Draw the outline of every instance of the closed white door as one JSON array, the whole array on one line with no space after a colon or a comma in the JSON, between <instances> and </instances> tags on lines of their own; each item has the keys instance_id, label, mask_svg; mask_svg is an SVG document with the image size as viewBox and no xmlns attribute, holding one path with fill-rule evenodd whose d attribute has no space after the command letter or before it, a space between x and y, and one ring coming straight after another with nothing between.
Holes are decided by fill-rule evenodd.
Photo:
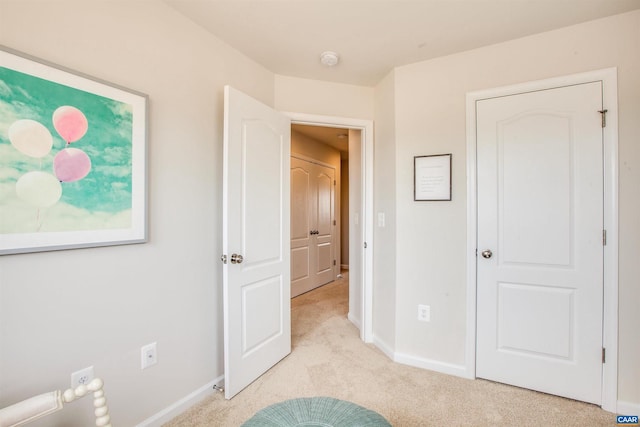
<instances>
[{"instance_id":1,"label":"closed white door","mask_svg":"<svg viewBox=\"0 0 640 427\"><path fill-rule=\"evenodd\" d=\"M477 333L476 376L488 379L597 404L601 403L603 291L603 172L601 116L602 104L602 83L587 83L477 101L477 195L478 199L477 272Z\"/></svg>"},{"instance_id":2,"label":"closed white door","mask_svg":"<svg viewBox=\"0 0 640 427\"><path fill-rule=\"evenodd\" d=\"M226 259L223 269L225 396L228 400L291 352L290 289L290 232L289 228L290 206L289 180L290 136L290 120L267 106L226 85L225 91L224 165L223 176L223 252Z\"/></svg>"},{"instance_id":3,"label":"closed white door","mask_svg":"<svg viewBox=\"0 0 640 427\"><path fill-rule=\"evenodd\" d=\"M334 280L334 257L335 245L334 240L335 220L335 173L334 169L329 167L293 157L291 161L291 196L292 200L291 229L291 296L294 297Z\"/></svg>"}]
</instances>

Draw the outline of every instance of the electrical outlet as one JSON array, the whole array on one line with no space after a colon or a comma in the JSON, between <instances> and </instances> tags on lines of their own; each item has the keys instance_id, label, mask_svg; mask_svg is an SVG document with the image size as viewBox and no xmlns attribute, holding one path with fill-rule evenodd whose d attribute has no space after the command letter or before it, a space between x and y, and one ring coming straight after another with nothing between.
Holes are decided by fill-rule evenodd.
<instances>
[{"instance_id":1,"label":"electrical outlet","mask_svg":"<svg viewBox=\"0 0 640 427\"><path fill-rule=\"evenodd\" d=\"M430 320L430 307L431 306L419 304L421 305L418 305L418 320L420 321L429 322Z\"/></svg>"},{"instance_id":2,"label":"electrical outlet","mask_svg":"<svg viewBox=\"0 0 640 427\"><path fill-rule=\"evenodd\" d=\"M81 385L87 385L94 379L94 375L93 366L88 367L72 373L71 376L71 388L75 388Z\"/></svg>"},{"instance_id":3,"label":"electrical outlet","mask_svg":"<svg viewBox=\"0 0 640 427\"><path fill-rule=\"evenodd\" d=\"M154 365L157 363L157 342L152 343L147 345L141 348L141 369L145 369Z\"/></svg>"}]
</instances>

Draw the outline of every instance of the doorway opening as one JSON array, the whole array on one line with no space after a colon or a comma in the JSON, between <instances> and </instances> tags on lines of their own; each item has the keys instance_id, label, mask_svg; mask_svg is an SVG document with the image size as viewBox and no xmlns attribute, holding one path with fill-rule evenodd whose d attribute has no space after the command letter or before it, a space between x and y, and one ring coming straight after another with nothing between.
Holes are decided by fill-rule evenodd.
<instances>
[{"instance_id":1,"label":"doorway opening","mask_svg":"<svg viewBox=\"0 0 640 427\"><path fill-rule=\"evenodd\" d=\"M294 124L291 127L291 294L292 298L340 278L342 269L348 269L348 259L349 219L348 212L349 184L348 163L349 131L345 129Z\"/></svg>"},{"instance_id":2,"label":"doorway opening","mask_svg":"<svg viewBox=\"0 0 640 427\"><path fill-rule=\"evenodd\" d=\"M339 203L340 208L336 210L336 216L343 219L336 218L337 232L344 236L344 229L348 229L348 242L345 247L345 238L340 238L341 246L335 248L334 279L339 276L343 264L348 264L349 278L349 303L348 318L360 331L360 338L366 342L372 342L372 282L372 266L373 204L372 200L373 188L373 122L366 120L351 119L294 113L285 113L291 118L292 132L304 132L313 139L331 142L327 147L332 147L338 155L338 166L341 171L343 160L347 161L348 173L348 195L348 211L343 215L344 203Z\"/></svg>"}]
</instances>

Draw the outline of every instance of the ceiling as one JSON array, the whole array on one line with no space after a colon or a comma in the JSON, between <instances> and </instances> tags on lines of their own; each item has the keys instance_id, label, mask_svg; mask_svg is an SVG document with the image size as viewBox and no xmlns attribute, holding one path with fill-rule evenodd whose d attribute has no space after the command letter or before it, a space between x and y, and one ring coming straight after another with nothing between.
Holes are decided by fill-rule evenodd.
<instances>
[{"instance_id":1,"label":"ceiling","mask_svg":"<svg viewBox=\"0 0 640 427\"><path fill-rule=\"evenodd\" d=\"M640 8L640 0L162 0L167 4L214 35L276 74L365 86L374 86L395 67L472 49ZM328 50L340 54L340 63L333 68L320 65L320 54Z\"/></svg>"},{"instance_id":2,"label":"ceiling","mask_svg":"<svg viewBox=\"0 0 640 427\"><path fill-rule=\"evenodd\" d=\"M640 8L640 0L161 0L217 37L262 65L275 74L364 86L374 86L395 67L456 53ZM337 139L341 129L294 125L293 129L339 149L343 157L347 156L348 138ZM319 55L325 51L336 51L341 58L336 67L322 66Z\"/></svg>"},{"instance_id":3,"label":"ceiling","mask_svg":"<svg viewBox=\"0 0 640 427\"><path fill-rule=\"evenodd\" d=\"M340 151L342 159L348 159L348 147L349 137L348 139L349 130L347 129L317 126L296 124L292 124L291 128L294 132L296 131L310 138L331 146Z\"/></svg>"}]
</instances>

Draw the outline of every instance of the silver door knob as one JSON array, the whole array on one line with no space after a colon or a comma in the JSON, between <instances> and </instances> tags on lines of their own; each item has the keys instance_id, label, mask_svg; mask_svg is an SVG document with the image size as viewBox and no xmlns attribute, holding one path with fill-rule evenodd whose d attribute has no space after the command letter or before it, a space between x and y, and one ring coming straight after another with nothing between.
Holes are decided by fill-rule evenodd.
<instances>
[{"instance_id":1,"label":"silver door knob","mask_svg":"<svg viewBox=\"0 0 640 427\"><path fill-rule=\"evenodd\" d=\"M487 249L487 250L482 251L481 256L487 259L488 259L492 257L492 251Z\"/></svg>"},{"instance_id":2,"label":"silver door knob","mask_svg":"<svg viewBox=\"0 0 640 427\"><path fill-rule=\"evenodd\" d=\"M243 256L238 254L233 253L231 256L230 262L233 264L239 264L243 262Z\"/></svg>"}]
</instances>

